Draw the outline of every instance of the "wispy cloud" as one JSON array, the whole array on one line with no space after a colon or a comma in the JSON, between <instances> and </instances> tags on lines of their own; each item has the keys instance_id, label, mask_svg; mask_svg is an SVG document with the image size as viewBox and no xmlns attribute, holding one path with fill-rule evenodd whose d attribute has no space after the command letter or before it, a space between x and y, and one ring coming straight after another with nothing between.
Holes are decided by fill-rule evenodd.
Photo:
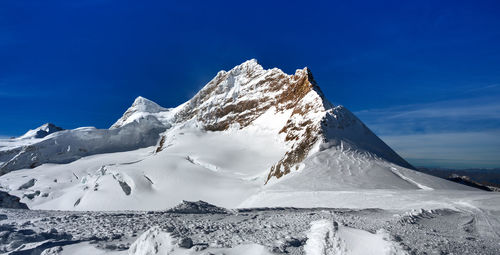
<instances>
[{"instance_id":1,"label":"wispy cloud","mask_svg":"<svg viewBox=\"0 0 500 255\"><path fill-rule=\"evenodd\" d=\"M481 132L460 132L433 134L396 135L382 136L383 140L410 162L416 165L447 167L469 168L478 167L500 167L500 129Z\"/></svg>"},{"instance_id":2,"label":"wispy cloud","mask_svg":"<svg viewBox=\"0 0 500 255\"><path fill-rule=\"evenodd\" d=\"M422 104L400 106L390 108L365 110L356 112L356 115L365 122L378 134L383 135L429 133L458 132L471 131L469 132L495 129L500 127L500 101L495 97L483 97L479 98L471 99L452 100Z\"/></svg>"},{"instance_id":3,"label":"wispy cloud","mask_svg":"<svg viewBox=\"0 0 500 255\"><path fill-rule=\"evenodd\" d=\"M448 100L422 104L407 105L381 109L372 109L355 112L357 116L362 120L387 143L410 162L416 165L465 168L470 167L500 167L500 104L498 96L493 95L464 99ZM499 86L495 84L487 88L479 88L486 91L496 90Z\"/></svg>"},{"instance_id":4,"label":"wispy cloud","mask_svg":"<svg viewBox=\"0 0 500 255\"><path fill-rule=\"evenodd\" d=\"M389 114L388 119L398 119L403 118L407 119L424 118L466 118L475 120L484 119L500 119L498 112L500 109L500 105L495 102L491 104L475 105L467 105L467 101L461 102L459 101L447 106L445 103L427 105L420 108L392 112L388 112Z\"/></svg>"}]
</instances>

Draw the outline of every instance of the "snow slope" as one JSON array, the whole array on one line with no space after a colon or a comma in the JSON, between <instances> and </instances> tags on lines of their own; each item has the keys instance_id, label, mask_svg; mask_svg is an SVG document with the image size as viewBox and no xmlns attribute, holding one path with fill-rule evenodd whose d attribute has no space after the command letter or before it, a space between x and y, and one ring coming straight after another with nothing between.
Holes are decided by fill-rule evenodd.
<instances>
[{"instance_id":1,"label":"snow slope","mask_svg":"<svg viewBox=\"0 0 500 255\"><path fill-rule=\"evenodd\" d=\"M228 71L222 71L189 101L175 108L164 108L140 96L118 121L109 129L83 128L56 132L28 144L10 140L1 142L10 146L0 149L0 172L0 186L9 193L17 196L31 208L75 210L153 210L169 208L185 200L202 200L229 208L244 206L320 206L331 205L330 201L343 192L360 195L349 200L337 199L337 207L359 206L365 199L366 194L391 197L393 190L409 196L391 205L412 208L417 205L409 202L412 196L432 198L434 193L446 195L437 196L437 204L451 206L440 199L450 194L466 191L476 194L474 189L417 172L344 107L332 105L324 96L307 68L297 70L295 74L289 75L276 68L265 70L254 60L250 60ZM33 184L26 188L20 188L33 179Z\"/></svg>"}]
</instances>

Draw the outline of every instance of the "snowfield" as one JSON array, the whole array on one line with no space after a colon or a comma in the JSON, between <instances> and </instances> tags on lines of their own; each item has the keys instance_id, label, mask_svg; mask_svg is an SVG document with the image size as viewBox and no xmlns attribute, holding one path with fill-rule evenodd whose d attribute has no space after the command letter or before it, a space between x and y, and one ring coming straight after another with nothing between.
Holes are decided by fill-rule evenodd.
<instances>
[{"instance_id":1,"label":"snowfield","mask_svg":"<svg viewBox=\"0 0 500 255\"><path fill-rule=\"evenodd\" d=\"M155 153L155 146L132 151L101 154L85 157L67 164L45 164L35 168L13 171L0 177L0 185L11 194L17 196L32 209L85 210L160 210L172 207L184 200L202 200L230 208L259 206L334 207L356 208L371 207L385 208L404 207L417 210L427 203L429 208L453 206L452 197L463 198L464 193L474 197L487 197L491 194L407 169L367 155L358 155L348 150L327 149L312 155L299 165L299 169L279 179L274 179L265 185L268 170L286 150L273 135L257 134L250 130L230 130L222 132L205 132L194 129L183 128L178 131L170 131L162 151ZM34 182L29 187L21 188L27 182Z\"/></svg>"},{"instance_id":2,"label":"snowfield","mask_svg":"<svg viewBox=\"0 0 500 255\"><path fill-rule=\"evenodd\" d=\"M307 68L297 70L295 74L289 75L276 68L265 70L253 59L227 71L222 71L190 100L174 108L165 108L143 97L138 97L120 119L108 129L86 127L66 131L49 123L18 138L0 140L0 208L27 208L32 210L1 209L0 214L0 251L12 254L141 254L380 254L469 253L498 254L500 235L500 193L486 192L418 172L372 132L344 106L335 106L326 99ZM224 208L217 209L205 203L191 204L183 200L194 201L202 200Z\"/></svg>"}]
</instances>

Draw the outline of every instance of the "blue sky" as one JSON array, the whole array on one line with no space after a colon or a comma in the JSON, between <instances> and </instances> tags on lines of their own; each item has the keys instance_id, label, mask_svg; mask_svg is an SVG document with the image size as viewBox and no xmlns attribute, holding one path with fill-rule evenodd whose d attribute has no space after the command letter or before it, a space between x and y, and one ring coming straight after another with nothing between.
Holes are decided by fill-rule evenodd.
<instances>
[{"instance_id":1,"label":"blue sky","mask_svg":"<svg viewBox=\"0 0 500 255\"><path fill-rule=\"evenodd\" d=\"M417 165L455 167L500 167L500 14L500 3L496 1L272 1L178 1L121 1L90 0L86 1L5 1L0 2L0 136L15 136L46 122L52 122L65 128L84 126L109 127L140 94L166 107L175 106L187 100L221 69L228 69L248 59L255 58L266 68L278 67L289 73L305 66L309 67L329 100L336 104L343 104L358 115L370 128L412 163Z\"/></svg>"}]
</instances>

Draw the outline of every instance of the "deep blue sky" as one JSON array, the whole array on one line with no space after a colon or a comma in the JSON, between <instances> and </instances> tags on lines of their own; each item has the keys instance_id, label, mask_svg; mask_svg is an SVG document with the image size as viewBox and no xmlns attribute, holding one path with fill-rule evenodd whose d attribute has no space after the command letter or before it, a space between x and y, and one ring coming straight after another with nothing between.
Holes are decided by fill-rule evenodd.
<instances>
[{"instance_id":1,"label":"deep blue sky","mask_svg":"<svg viewBox=\"0 0 500 255\"><path fill-rule=\"evenodd\" d=\"M347 106L380 136L411 162L417 165L455 167L500 167L500 1L285 1L281 2L259 1L120 1L93 0L83 1L19 1L0 1L0 136L15 136L46 122L52 122L65 128L84 126L109 127L140 94L166 107L173 107L187 100L221 69L227 70L248 59L255 58L266 68L278 67L289 73L305 66L309 67L330 101Z\"/></svg>"}]
</instances>

